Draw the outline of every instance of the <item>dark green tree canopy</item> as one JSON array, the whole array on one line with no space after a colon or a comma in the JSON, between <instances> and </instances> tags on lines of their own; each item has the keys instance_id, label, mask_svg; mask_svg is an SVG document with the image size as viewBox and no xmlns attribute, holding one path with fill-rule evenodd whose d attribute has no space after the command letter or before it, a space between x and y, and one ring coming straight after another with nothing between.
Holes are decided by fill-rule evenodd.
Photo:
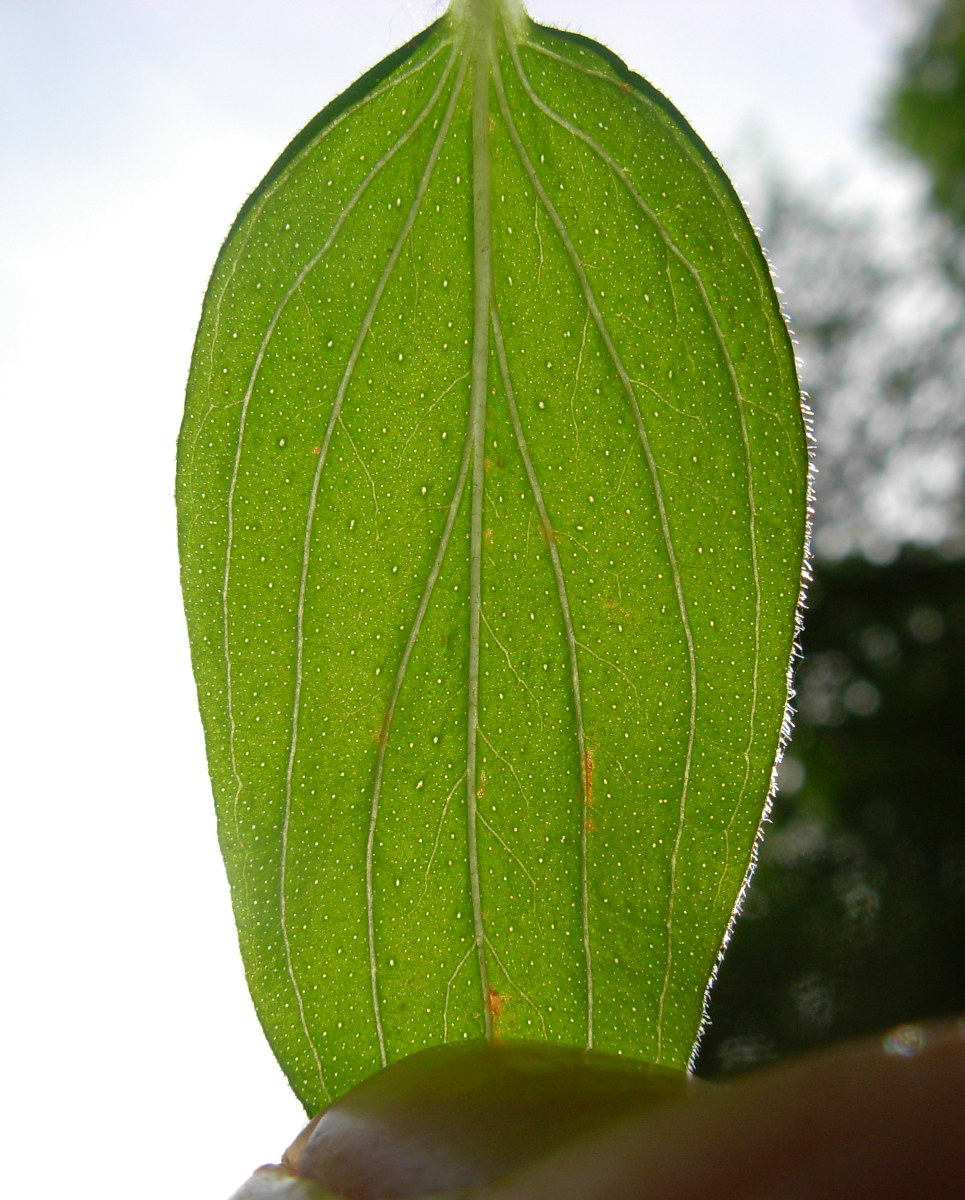
<instances>
[{"instance_id":1,"label":"dark green tree canopy","mask_svg":"<svg viewBox=\"0 0 965 1200\"><path fill-rule=\"evenodd\" d=\"M884 123L886 133L919 161L931 177L932 200L936 208L960 225L965 225L965 0L941 0L904 52L899 76L886 105Z\"/></svg>"}]
</instances>

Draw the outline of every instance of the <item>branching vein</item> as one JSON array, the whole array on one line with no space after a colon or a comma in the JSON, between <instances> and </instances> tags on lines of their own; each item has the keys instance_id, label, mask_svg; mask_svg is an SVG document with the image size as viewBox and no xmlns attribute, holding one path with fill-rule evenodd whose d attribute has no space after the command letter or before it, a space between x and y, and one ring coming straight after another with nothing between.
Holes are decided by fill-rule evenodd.
<instances>
[{"instance_id":1,"label":"branching vein","mask_svg":"<svg viewBox=\"0 0 965 1200\"><path fill-rule=\"evenodd\" d=\"M624 363L615 345L582 261L565 225L547 193L528 155L510 111L498 65L494 65L494 78L501 111L521 164L557 232L579 282L594 322L618 377L631 410L653 488L663 540L673 582L678 610L686 644L690 690L687 741L678 808L677 830L670 862L670 881L667 922L667 956L664 979L658 1004L657 1031L657 1061L662 1053L663 1014L672 968L673 938L673 915L678 855L685 823L696 732L697 686L697 670L694 640L675 547L659 471L636 393ZM510 43L517 69L521 73L516 52Z\"/></svg>"},{"instance_id":2,"label":"branching vein","mask_svg":"<svg viewBox=\"0 0 965 1200\"><path fill-rule=\"evenodd\" d=\"M294 970L286 920L286 879L288 842L292 805L292 781L297 752L303 678L305 630L305 605L311 556L313 528L320 486L333 434L340 417L343 402L357 362L390 277L416 219L447 135L466 71L462 65L412 203L371 298L337 390L331 413L320 448L309 499L302 553L302 563L296 611L296 662L289 751L285 782L285 805L282 826L281 874L279 886L282 934L289 977L297 1000L302 1027L317 1060L318 1056L305 1019L303 998ZM379 1009L372 940L373 922L369 883L367 876L371 979L374 1018L382 1063L386 1062L384 1036Z\"/></svg>"},{"instance_id":3,"label":"branching vein","mask_svg":"<svg viewBox=\"0 0 965 1200\"><path fill-rule=\"evenodd\" d=\"M593 969L589 927L588 861L588 836L590 785L587 769L587 749L576 638L556 539L520 419L497 311L495 306L491 314L495 347L504 389L518 447L546 539L555 580L567 644L574 709L582 798L581 809L580 862L581 922L587 993L587 1047L592 1049L594 1004Z\"/></svg>"}]
</instances>

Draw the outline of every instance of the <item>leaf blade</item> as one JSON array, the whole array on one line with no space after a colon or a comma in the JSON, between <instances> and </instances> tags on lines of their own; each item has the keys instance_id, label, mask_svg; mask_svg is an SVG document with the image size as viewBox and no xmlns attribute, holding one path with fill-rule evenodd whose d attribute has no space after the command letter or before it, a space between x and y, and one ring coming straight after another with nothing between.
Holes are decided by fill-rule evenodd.
<instances>
[{"instance_id":1,"label":"leaf blade","mask_svg":"<svg viewBox=\"0 0 965 1200\"><path fill-rule=\"evenodd\" d=\"M381 1063L435 1041L493 1032L593 1045L682 1065L700 1025L702 995L748 864L782 724L805 533L807 454L791 349L760 249L721 172L666 102L593 43L518 21L495 29L447 17L376 75L374 86L286 156L240 216L213 278L199 336L181 445L179 496L186 600L224 849L249 978L263 1024L298 1094L312 1109ZM675 193L663 212L644 197L669 154ZM755 662L750 680L736 665L741 654Z\"/></svg>"}]
</instances>

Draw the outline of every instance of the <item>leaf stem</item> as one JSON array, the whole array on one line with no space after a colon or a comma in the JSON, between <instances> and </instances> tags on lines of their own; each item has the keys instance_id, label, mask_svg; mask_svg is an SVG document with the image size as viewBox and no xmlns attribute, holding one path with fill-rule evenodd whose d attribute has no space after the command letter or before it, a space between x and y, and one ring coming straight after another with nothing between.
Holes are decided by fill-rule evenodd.
<instances>
[{"instance_id":1,"label":"leaf stem","mask_svg":"<svg viewBox=\"0 0 965 1200\"><path fill-rule=\"evenodd\" d=\"M490 31L495 27L497 16L508 18L508 23L514 26L519 24L526 15L526 10L521 0L451 0L451 10L457 21L470 22L478 30Z\"/></svg>"}]
</instances>

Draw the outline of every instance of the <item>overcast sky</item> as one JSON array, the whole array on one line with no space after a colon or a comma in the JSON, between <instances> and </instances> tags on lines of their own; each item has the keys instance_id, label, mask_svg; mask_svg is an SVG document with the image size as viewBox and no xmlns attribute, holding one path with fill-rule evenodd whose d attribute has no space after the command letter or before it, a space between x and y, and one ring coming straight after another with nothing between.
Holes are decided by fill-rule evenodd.
<instances>
[{"instance_id":1,"label":"overcast sky","mask_svg":"<svg viewBox=\"0 0 965 1200\"><path fill-rule=\"evenodd\" d=\"M208 272L235 212L291 136L338 91L442 10L421 0L0 0L0 393L4 405L3 472L7 581L1 599L5 632L6 838L2 883L5 953L3 1076L13 1096L2 1185L10 1196L55 1195L69 1181L73 1197L224 1200L256 1164L277 1156L298 1130L302 1117L256 1026L242 978L218 852L178 591L172 494L174 450L190 348ZM903 173L870 150L865 139L906 7L894 0L532 0L533 16L596 36L668 94L723 159L753 132L797 173L867 197L898 194Z\"/></svg>"}]
</instances>

